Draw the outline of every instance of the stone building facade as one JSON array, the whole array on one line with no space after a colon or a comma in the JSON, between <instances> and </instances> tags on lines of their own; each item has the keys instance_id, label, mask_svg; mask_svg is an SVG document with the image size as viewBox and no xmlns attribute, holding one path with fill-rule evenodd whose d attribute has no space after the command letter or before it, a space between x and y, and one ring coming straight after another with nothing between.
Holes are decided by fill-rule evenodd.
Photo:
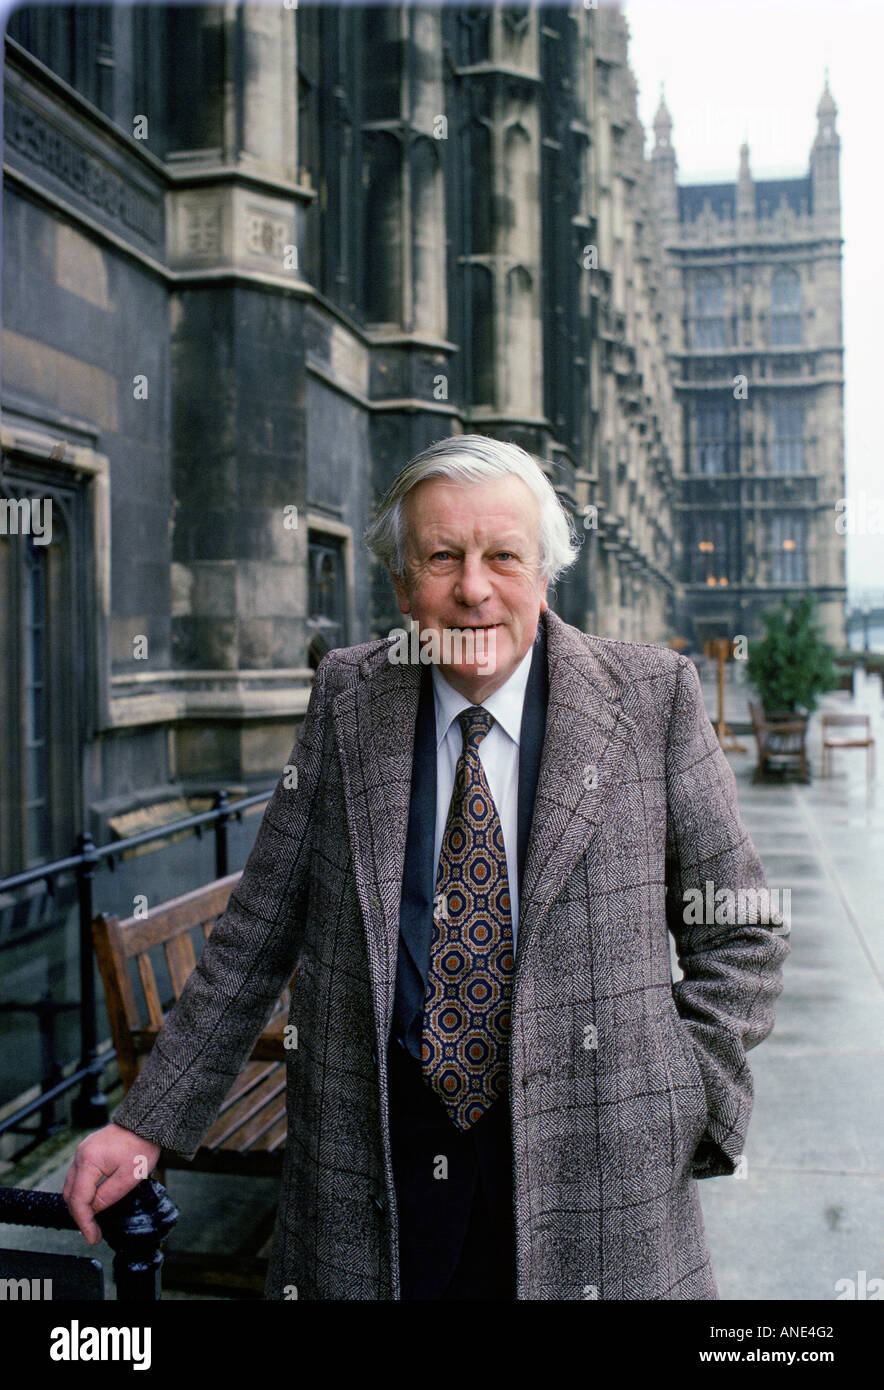
<instances>
[{"instance_id":1,"label":"stone building facade","mask_svg":"<svg viewBox=\"0 0 884 1390\"><path fill-rule=\"evenodd\" d=\"M220 6L28 6L10 16L5 48L2 499L21 507L17 534L0 534L3 739L17 753L0 764L0 864L6 872L66 853L84 827L101 843L132 821L211 788L267 786L287 759L320 651L387 633L401 621L392 586L361 543L375 503L404 463L432 440L469 430L516 441L540 458L584 541L578 561L551 598L562 618L601 635L656 642L749 622L744 604L797 582L798 570L772 570L773 506L804 519L803 542L783 523L833 615L843 576L822 516L840 476L840 307L836 134L823 122L810 178L768 188L744 173L731 193L678 188L671 141L659 117L654 155L646 160L622 14L581 4L487 8L252 4ZM800 275L803 342L767 346L765 304L777 266ZM726 470L709 430L698 444L696 410L740 368L750 377L749 406L727 412ZM699 312L710 346L697 342L686 306L703 269L721 277L726 332L741 335L712 350L713 311ZM694 537L739 514L741 570L694 569ZM51 542L25 533L28 503L52 499ZM801 469L793 465L797 401L808 401ZM785 401L776 437L764 411L775 386ZM795 294L783 280L776 319L785 333Z\"/></svg>"},{"instance_id":2,"label":"stone building facade","mask_svg":"<svg viewBox=\"0 0 884 1390\"><path fill-rule=\"evenodd\" d=\"M638 117L636 81L628 65L628 28L618 9L606 8L595 11L592 113L591 201L599 267L587 280L594 311L588 378L591 403L588 437L592 495L598 514L598 538L591 552L593 598L590 628L605 636L641 641L667 641L675 634L676 577L672 563L676 516L680 416L676 409L667 356L666 282L660 252L661 230L657 214L651 166L644 156L644 131Z\"/></svg>"},{"instance_id":3,"label":"stone building facade","mask_svg":"<svg viewBox=\"0 0 884 1390\"><path fill-rule=\"evenodd\" d=\"M51 543L24 532L0 536L3 580L5 746L19 749L0 774L4 868L66 853L81 827L103 842L137 809L157 809L208 787L267 785L286 759L320 651L387 633L400 619L392 588L361 543L374 503L406 460L433 439L468 430L517 441L541 459L585 544L553 600L564 619L610 635L665 642L673 629L674 584L669 558L677 447L663 341L662 289L652 197L621 15L583 7L349 7L255 5L23 7L11 15L6 36L4 161L3 498L53 500Z\"/></svg>"},{"instance_id":4,"label":"stone building facade","mask_svg":"<svg viewBox=\"0 0 884 1390\"><path fill-rule=\"evenodd\" d=\"M728 184L679 184L671 118L662 97L654 123L653 178L663 244L667 352L681 419L681 451L678 462L678 628L698 643L708 637L759 633L759 614L792 592L809 589L816 594L825 631L835 645L844 647L845 539L837 527L844 490L843 411L842 251L837 110L827 83L817 109L817 129L804 178L754 180L747 146L741 147L737 180Z\"/></svg>"}]
</instances>

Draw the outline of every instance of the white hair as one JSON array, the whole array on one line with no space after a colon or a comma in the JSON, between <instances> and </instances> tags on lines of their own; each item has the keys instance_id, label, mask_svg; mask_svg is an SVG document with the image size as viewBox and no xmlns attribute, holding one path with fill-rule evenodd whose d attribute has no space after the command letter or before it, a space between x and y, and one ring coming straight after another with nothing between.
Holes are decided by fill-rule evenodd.
<instances>
[{"instance_id":1,"label":"white hair","mask_svg":"<svg viewBox=\"0 0 884 1390\"><path fill-rule=\"evenodd\" d=\"M582 541L538 461L518 445L476 434L452 436L435 442L417 455L402 469L379 504L375 518L364 533L364 542L377 558L387 563L398 578L405 577L405 546L404 499L418 483L430 478L444 476L467 484L513 473L526 484L541 505L538 534L540 579L553 583L576 559Z\"/></svg>"}]
</instances>

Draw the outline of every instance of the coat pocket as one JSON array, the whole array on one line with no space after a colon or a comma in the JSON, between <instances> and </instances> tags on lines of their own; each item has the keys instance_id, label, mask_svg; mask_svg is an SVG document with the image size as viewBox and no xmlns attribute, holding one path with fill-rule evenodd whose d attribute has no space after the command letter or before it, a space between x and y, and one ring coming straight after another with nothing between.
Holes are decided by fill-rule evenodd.
<instances>
[{"instance_id":1,"label":"coat pocket","mask_svg":"<svg viewBox=\"0 0 884 1390\"><path fill-rule=\"evenodd\" d=\"M674 1000L670 997L666 1003L665 1014L671 1029L674 1034L686 1065L687 1071L693 1085L705 1096L705 1087L694 1047L676 1007Z\"/></svg>"},{"instance_id":2,"label":"coat pocket","mask_svg":"<svg viewBox=\"0 0 884 1390\"><path fill-rule=\"evenodd\" d=\"M667 1049L673 1068L673 1078L676 1088L674 1099L680 1113L688 1149L688 1157L692 1156L706 1128L709 1117L705 1086L695 1051L676 1008L674 1000L670 997L666 1002L663 1012L665 1030L671 1038L671 1045Z\"/></svg>"}]
</instances>

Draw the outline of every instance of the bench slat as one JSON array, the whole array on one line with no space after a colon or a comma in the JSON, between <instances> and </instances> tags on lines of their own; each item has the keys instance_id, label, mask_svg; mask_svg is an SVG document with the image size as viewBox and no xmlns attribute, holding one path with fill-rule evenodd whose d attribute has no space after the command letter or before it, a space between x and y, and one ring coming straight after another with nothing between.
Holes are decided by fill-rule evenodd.
<instances>
[{"instance_id":1,"label":"bench slat","mask_svg":"<svg viewBox=\"0 0 884 1390\"><path fill-rule=\"evenodd\" d=\"M207 936L206 924L213 925L226 909L232 890L241 875L240 871L161 904L149 911L146 917L124 919L119 922L121 945L126 955L132 956L159 945L174 936L202 925Z\"/></svg>"},{"instance_id":2,"label":"bench slat","mask_svg":"<svg viewBox=\"0 0 884 1390\"><path fill-rule=\"evenodd\" d=\"M271 1107L253 1120L241 1137L242 1151L250 1153L269 1152L269 1138L275 1134L280 1126L285 1134L286 1126L284 1083L281 1095L281 1104Z\"/></svg>"},{"instance_id":3,"label":"bench slat","mask_svg":"<svg viewBox=\"0 0 884 1390\"><path fill-rule=\"evenodd\" d=\"M261 1061L246 1063L238 1074L226 1097L219 1115L226 1108L236 1103L265 1082L278 1069L279 1063Z\"/></svg>"},{"instance_id":4,"label":"bench slat","mask_svg":"<svg viewBox=\"0 0 884 1390\"><path fill-rule=\"evenodd\" d=\"M164 952L175 997L178 1000L186 981L196 965L196 959L192 941L188 933L184 932L164 942Z\"/></svg>"},{"instance_id":5,"label":"bench slat","mask_svg":"<svg viewBox=\"0 0 884 1390\"><path fill-rule=\"evenodd\" d=\"M225 1107L203 1141L206 1148L215 1149L222 1147L234 1148L243 1153L250 1147L258 1133L278 1120L280 1111L280 1099L284 1111L285 1069L282 1064L277 1064L257 1087L252 1087L232 1105Z\"/></svg>"},{"instance_id":6,"label":"bench slat","mask_svg":"<svg viewBox=\"0 0 884 1390\"><path fill-rule=\"evenodd\" d=\"M144 953L137 956L137 966L148 1010L149 1019L152 1026L158 1029L163 1025L163 1012L158 992L152 963L148 954Z\"/></svg>"},{"instance_id":7,"label":"bench slat","mask_svg":"<svg viewBox=\"0 0 884 1390\"><path fill-rule=\"evenodd\" d=\"M287 1119L284 1111L282 1116L268 1132L262 1145L268 1153L278 1153L285 1143L287 1132Z\"/></svg>"}]
</instances>

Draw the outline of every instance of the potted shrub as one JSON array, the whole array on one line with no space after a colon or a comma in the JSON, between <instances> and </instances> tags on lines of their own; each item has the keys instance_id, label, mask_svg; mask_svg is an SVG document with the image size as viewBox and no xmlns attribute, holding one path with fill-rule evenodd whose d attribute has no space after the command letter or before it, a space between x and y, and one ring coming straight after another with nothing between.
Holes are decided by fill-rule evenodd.
<instances>
[{"instance_id":1,"label":"potted shrub","mask_svg":"<svg viewBox=\"0 0 884 1390\"><path fill-rule=\"evenodd\" d=\"M764 637L749 643L747 674L758 691L767 719L806 717L816 708L818 694L837 687L838 677L832 660L833 650L819 632L815 597L808 593L795 600L786 600L777 608L763 615Z\"/></svg>"},{"instance_id":2,"label":"potted shrub","mask_svg":"<svg viewBox=\"0 0 884 1390\"><path fill-rule=\"evenodd\" d=\"M806 753L807 722L817 703L817 695L838 685L838 675L832 660L832 650L819 632L814 596L806 593L794 601L785 600L778 608L763 615L764 637L749 643L747 672L761 699L763 713L755 704L749 704L758 745L759 762L755 778L764 777L769 769L796 767L803 781L809 780L809 766Z\"/></svg>"}]
</instances>

